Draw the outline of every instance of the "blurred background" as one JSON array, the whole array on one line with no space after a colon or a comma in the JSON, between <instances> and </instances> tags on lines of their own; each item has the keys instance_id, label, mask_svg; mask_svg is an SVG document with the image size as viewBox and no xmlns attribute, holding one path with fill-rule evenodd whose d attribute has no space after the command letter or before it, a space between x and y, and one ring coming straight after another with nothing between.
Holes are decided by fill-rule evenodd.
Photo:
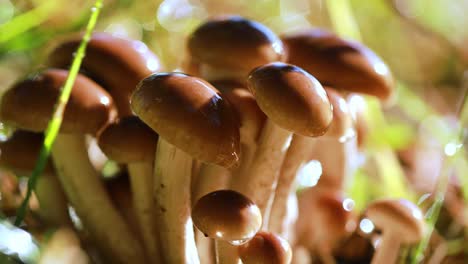
<instances>
[{"instance_id":1,"label":"blurred background","mask_svg":"<svg viewBox=\"0 0 468 264\"><path fill-rule=\"evenodd\" d=\"M345 38L360 41L376 52L389 66L397 81L397 94L388 104L382 105L367 97L369 109L366 113L370 132L363 155L364 166L357 170L354 180L348 187L348 193L354 200L357 208L363 209L367 202L380 197L405 197L417 202L421 195L436 190L439 177L446 177L457 186L463 201L460 219L468 219L466 202L468 197L468 169L466 140L468 133L468 108L465 104L468 82L468 0L243 0L231 1L209 0L171 0L159 1L105 0L95 31L109 32L119 36L143 41L159 56L166 70L174 70L181 66L186 51L185 40L198 25L213 15L238 14L265 24L278 34L293 32L309 28L321 28L333 31ZM0 0L0 94L10 87L14 82L43 67L44 60L51 48L67 35L84 30L94 2L90 0ZM25 262L32 262L39 251L39 247L27 233L18 230L14 232L7 218L0 210L0 252L27 256L20 259ZM0 172L0 206L2 202L2 191L8 187L7 172ZM13 241L28 241L12 250L7 238ZM10 132L9 128L0 123L1 135L5 139ZM2 259L7 257L0 254L0 263L4 263ZM26 251L20 254L15 251Z\"/></svg>"}]
</instances>

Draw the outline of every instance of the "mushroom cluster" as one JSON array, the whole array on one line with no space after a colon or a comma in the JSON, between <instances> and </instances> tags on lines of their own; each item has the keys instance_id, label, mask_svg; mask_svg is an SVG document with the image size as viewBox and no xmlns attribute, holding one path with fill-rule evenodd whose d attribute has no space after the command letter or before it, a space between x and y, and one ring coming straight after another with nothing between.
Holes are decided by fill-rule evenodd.
<instances>
[{"instance_id":1,"label":"mushroom cluster","mask_svg":"<svg viewBox=\"0 0 468 264\"><path fill-rule=\"evenodd\" d=\"M304 263L304 259L328 264L337 263L339 256L355 255L342 253L358 235L358 227L365 220L382 232L380 240L362 254L368 262L369 250L375 250L372 263L397 263L400 246L411 246L421 241L425 230L421 211L407 200L376 200L363 212L354 211L353 201L345 196L345 188L357 167L357 153L362 150L369 132L361 112L365 106L354 107L352 100L370 95L384 102L394 95L393 77L383 61L367 47L321 30L311 30L280 36L262 24L239 16L225 16L212 19L200 25L188 38L186 63L177 72L163 71L158 59L144 43L120 38L104 33L95 33L90 40L86 55L64 114L63 124L53 147L51 160L34 190L39 203L38 218L47 225L75 229L98 253L97 258L104 263L164 263L185 264L212 263L277 264ZM11 138L1 144L0 166L21 175L30 173L45 128L60 90L67 77L67 68L81 37L73 36L56 47L48 57L48 68L16 84L2 96L0 110L1 120L17 129ZM90 159L87 143L95 139L106 158L121 165L123 170L107 180ZM297 193L298 177L313 161L322 165L304 173L319 175L316 184ZM361 236L358 240L371 241L370 237ZM342 263L357 263L351 257Z\"/></svg>"}]
</instances>

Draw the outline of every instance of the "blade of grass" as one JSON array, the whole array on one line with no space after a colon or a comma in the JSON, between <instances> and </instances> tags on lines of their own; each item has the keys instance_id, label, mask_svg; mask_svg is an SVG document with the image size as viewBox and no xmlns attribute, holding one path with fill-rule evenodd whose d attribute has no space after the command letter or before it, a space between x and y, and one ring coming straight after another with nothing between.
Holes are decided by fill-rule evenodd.
<instances>
[{"instance_id":1,"label":"blade of grass","mask_svg":"<svg viewBox=\"0 0 468 264\"><path fill-rule=\"evenodd\" d=\"M50 13L54 11L60 5L55 1L46 1L39 6L31 10L17 16L12 19L4 24L0 25L0 44L10 40L15 37L41 24L46 21Z\"/></svg>"},{"instance_id":2,"label":"blade of grass","mask_svg":"<svg viewBox=\"0 0 468 264\"><path fill-rule=\"evenodd\" d=\"M15 223L18 227L22 222L25 216L28 206L29 200L38 178L42 174L49 156L52 147L61 125L65 108L71 93L72 88L79 70L86 51L86 47L90 39L98 18L102 5L103 0L96 0L94 5L91 10L92 12L88 22L84 36L76 52L74 59L70 68L68 77L61 92L54 108L54 112L45 132L45 136L38 160L31 176L28 181L28 186L26 195L22 203L17 212Z\"/></svg>"},{"instance_id":3,"label":"blade of grass","mask_svg":"<svg viewBox=\"0 0 468 264\"><path fill-rule=\"evenodd\" d=\"M456 142L451 144L456 144L456 150L451 153L447 153L444 161L444 165L441 171L441 175L436 192L435 201L428 212L426 218L428 229L424 239L419 244L411 260L411 264L415 264L420 262L424 256L423 255L426 249L429 244L430 238L435 228L436 223L442 207L443 205L449 181L449 176L454 168L454 164L458 158L460 158L462 151L458 151L463 147L463 143L467 141L468 135L466 132L466 125L465 123L468 117L464 115L468 115L468 72L463 81L463 88L464 92L458 107L457 116L459 119Z\"/></svg>"}]
</instances>

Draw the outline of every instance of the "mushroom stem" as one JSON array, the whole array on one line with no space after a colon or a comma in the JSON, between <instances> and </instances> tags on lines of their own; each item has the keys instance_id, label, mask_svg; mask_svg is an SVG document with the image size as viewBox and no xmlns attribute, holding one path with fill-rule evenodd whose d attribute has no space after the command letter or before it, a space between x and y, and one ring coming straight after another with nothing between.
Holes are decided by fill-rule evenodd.
<instances>
[{"instance_id":1,"label":"mushroom stem","mask_svg":"<svg viewBox=\"0 0 468 264\"><path fill-rule=\"evenodd\" d=\"M133 197L133 202L140 232L148 258L153 262L157 263L161 262L160 259L159 244L157 238L154 211L154 205L152 192L153 186L153 162L135 162L133 163L129 163L127 167L129 172Z\"/></svg>"},{"instance_id":2,"label":"mushroom stem","mask_svg":"<svg viewBox=\"0 0 468 264\"><path fill-rule=\"evenodd\" d=\"M233 178L232 185L233 190L237 190L254 201L260 209L263 217L263 229L268 228L268 211L272 203L277 182L278 172L290 143L292 135L292 133L274 124L271 120L267 120L259 140L258 146L248 172L236 178Z\"/></svg>"},{"instance_id":3,"label":"mushroom stem","mask_svg":"<svg viewBox=\"0 0 468 264\"><path fill-rule=\"evenodd\" d=\"M84 135L64 134L58 134L52 150L52 155L59 178L70 201L90 235L96 244L110 261L114 263L145 263L144 256L138 241L131 233L128 227L113 206L111 201L105 190L98 174L93 167L89 160Z\"/></svg>"},{"instance_id":4,"label":"mushroom stem","mask_svg":"<svg viewBox=\"0 0 468 264\"><path fill-rule=\"evenodd\" d=\"M242 154L240 158L240 163L239 167L234 170L232 174L232 179L238 178L239 177L243 177L240 175L246 175L247 174L253 159L257 147L257 143L255 141L253 142L247 143L243 143L241 142L241 152ZM241 135L241 139L242 141L242 133Z\"/></svg>"},{"instance_id":5,"label":"mushroom stem","mask_svg":"<svg viewBox=\"0 0 468 264\"><path fill-rule=\"evenodd\" d=\"M356 138L351 138L344 142L341 142L333 138L322 137L315 139L315 147L313 147L309 158L320 161L323 173L318 186L324 185L342 190L350 179L352 172L356 166L357 146ZM327 146L327 150L323 151L323 146Z\"/></svg>"},{"instance_id":6,"label":"mushroom stem","mask_svg":"<svg viewBox=\"0 0 468 264\"><path fill-rule=\"evenodd\" d=\"M397 263L398 254L400 246L400 241L398 233L388 232L384 232L380 240L378 247L375 252L371 264Z\"/></svg>"},{"instance_id":7,"label":"mushroom stem","mask_svg":"<svg viewBox=\"0 0 468 264\"><path fill-rule=\"evenodd\" d=\"M202 197L207 194L217 190L224 189L227 185L228 181L230 177L230 172L225 168L213 164L209 164L203 163L197 177L193 194L193 198L192 200L194 203ZM212 256L212 249L211 251L212 240L204 236L201 232L197 231L196 234L197 240L196 238L198 253L199 251L200 261L203 263L207 263L211 262Z\"/></svg>"},{"instance_id":8,"label":"mushroom stem","mask_svg":"<svg viewBox=\"0 0 468 264\"><path fill-rule=\"evenodd\" d=\"M155 162L154 179L154 196L156 204L156 224L159 230L159 239L163 256L164 263L185 264L196 264L200 263L194 238L194 234L191 215L190 187L192 164L192 159L189 155L160 137L157 146Z\"/></svg>"},{"instance_id":9,"label":"mushroom stem","mask_svg":"<svg viewBox=\"0 0 468 264\"><path fill-rule=\"evenodd\" d=\"M193 198L195 202L205 195L214 191L226 188L230 177L230 172L225 168L217 165L211 164L206 164L205 162L202 166L198 175L197 181Z\"/></svg>"},{"instance_id":10,"label":"mushroom stem","mask_svg":"<svg viewBox=\"0 0 468 264\"><path fill-rule=\"evenodd\" d=\"M231 244L225 241L215 239L214 244L215 242L215 252L217 264L237 264L241 263L241 262L238 251L238 247Z\"/></svg>"},{"instance_id":11,"label":"mushroom stem","mask_svg":"<svg viewBox=\"0 0 468 264\"><path fill-rule=\"evenodd\" d=\"M38 212L42 220L49 224L57 226L72 226L72 223L68 214L68 201L61 185L56 175L45 173L38 178L34 191L39 202L40 209Z\"/></svg>"},{"instance_id":12,"label":"mushroom stem","mask_svg":"<svg viewBox=\"0 0 468 264\"><path fill-rule=\"evenodd\" d=\"M290 194L295 192L294 187L297 171L307 160L311 153L311 149L314 145L314 138L306 137L295 134L282 164L275 193L274 200L271 210L270 216L269 231L284 236L287 227L284 226L284 221L287 214L287 210L288 198Z\"/></svg>"}]
</instances>

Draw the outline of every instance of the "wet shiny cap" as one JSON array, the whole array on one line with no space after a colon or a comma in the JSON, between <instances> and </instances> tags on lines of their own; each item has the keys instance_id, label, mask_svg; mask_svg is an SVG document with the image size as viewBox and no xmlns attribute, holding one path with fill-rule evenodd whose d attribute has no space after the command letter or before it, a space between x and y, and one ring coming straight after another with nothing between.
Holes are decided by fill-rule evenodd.
<instances>
[{"instance_id":1,"label":"wet shiny cap","mask_svg":"<svg viewBox=\"0 0 468 264\"><path fill-rule=\"evenodd\" d=\"M194 224L198 229L208 237L228 242L234 245L238 245L244 243L253 238L260 228L262 223L262 217L259 208L249 199L243 195L235 191L229 190L220 190L208 194L199 199L192 210L192 216Z\"/></svg>"},{"instance_id":2,"label":"wet shiny cap","mask_svg":"<svg viewBox=\"0 0 468 264\"><path fill-rule=\"evenodd\" d=\"M188 43L188 49L194 61L211 65L211 66L243 71L247 73L256 67L268 63L282 60L284 56L283 46L281 40L268 28L260 23L237 16L227 16L213 19L199 26L192 34Z\"/></svg>"},{"instance_id":3,"label":"wet shiny cap","mask_svg":"<svg viewBox=\"0 0 468 264\"><path fill-rule=\"evenodd\" d=\"M374 224L378 228L384 232L390 232L397 235L401 240L403 244L411 244L416 243L421 240L424 234L424 230L425 224L422 211L413 203L404 199L386 199L384 200L378 200L371 203L366 210L366 215Z\"/></svg>"},{"instance_id":4,"label":"wet shiny cap","mask_svg":"<svg viewBox=\"0 0 468 264\"><path fill-rule=\"evenodd\" d=\"M122 118L116 122L109 124L101 133L98 138L98 143L100 148L107 157L117 162L126 163L148 161L154 161L158 136L157 133L140 120L137 116L128 116Z\"/></svg>"},{"instance_id":5,"label":"wet shiny cap","mask_svg":"<svg viewBox=\"0 0 468 264\"><path fill-rule=\"evenodd\" d=\"M333 117L332 107L325 91L321 85L314 77L298 67L293 65L278 62L268 64L257 68L249 75L247 84L249 89L255 97L259 106L266 115L274 122L281 127L300 135L313 137L324 135L332 121Z\"/></svg>"},{"instance_id":6,"label":"wet shiny cap","mask_svg":"<svg viewBox=\"0 0 468 264\"><path fill-rule=\"evenodd\" d=\"M326 86L325 88L330 102L333 107L333 119L329 128L324 136L326 137L335 138L340 142L344 142L356 136L356 132L354 126L354 122L351 111L348 106L348 102L335 90Z\"/></svg>"},{"instance_id":7,"label":"wet shiny cap","mask_svg":"<svg viewBox=\"0 0 468 264\"><path fill-rule=\"evenodd\" d=\"M21 129L38 132L44 131L52 115L54 106L60 93L60 89L64 84L68 75L68 71L55 69L49 69L30 78L19 82L6 92L3 96L0 109L1 113L1 118L3 121ZM64 114L60 132L65 133L96 134L102 127L115 118L115 110L112 99L109 94L93 81L84 76L79 74L76 79L67 105Z\"/></svg>"},{"instance_id":8,"label":"wet shiny cap","mask_svg":"<svg viewBox=\"0 0 468 264\"><path fill-rule=\"evenodd\" d=\"M217 90L204 80L179 73L161 73L152 75L142 80L133 94L131 101L132 109L140 118L144 122L170 143L197 159L229 168L237 166L239 158L240 139L238 119L234 111L228 102L218 95Z\"/></svg>"},{"instance_id":9,"label":"wet shiny cap","mask_svg":"<svg viewBox=\"0 0 468 264\"><path fill-rule=\"evenodd\" d=\"M21 130L16 130L6 141L0 142L0 167L10 170L19 176L29 176L36 164L44 138L42 133L38 133ZM54 169L51 161L49 159L43 172L48 173L54 173Z\"/></svg>"},{"instance_id":10,"label":"wet shiny cap","mask_svg":"<svg viewBox=\"0 0 468 264\"><path fill-rule=\"evenodd\" d=\"M239 255L241 259L243 264L287 264L291 263L292 257L292 252L291 248L289 244L286 240L275 234L267 232L262 231L257 233L254 238L245 244L239 246Z\"/></svg>"},{"instance_id":11,"label":"wet shiny cap","mask_svg":"<svg viewBox=\"0 0 468 264\"><path fill-rule=\"evenodd\" d=\"M383 100L389 99L394 91L394 83L392 75L387 65L372 51L368 48L358 43L345 40L340 38L334 34L329 32L318 30L308 30L308 31L287 35L282 37L288 58L289 63L297 65L315 76L322 84L347 91L363 93L376 96Z\"/></svg>"},{"instance_id":12,"label":"wet shiny cap","mask_svg":"<svg viewBox=\"0 0 468 264\"><path fill-rule=\"evenodd\" d=\"M161 71L161 65L158 58L143 42L121 38L112 35L107 33L94 33L91 38L87 46L86 55L83 60L81 68L94 80L100 84L111 93L119 110L119 116L131 115L129 100L131 94L140 80L154 72ZM81 36L75 36L56 47L49 56L48 61L48 65L59 68L67 68L71 63L74 57L73 55L79 45L81 40Z\"/></svg>"}]
</instances>

